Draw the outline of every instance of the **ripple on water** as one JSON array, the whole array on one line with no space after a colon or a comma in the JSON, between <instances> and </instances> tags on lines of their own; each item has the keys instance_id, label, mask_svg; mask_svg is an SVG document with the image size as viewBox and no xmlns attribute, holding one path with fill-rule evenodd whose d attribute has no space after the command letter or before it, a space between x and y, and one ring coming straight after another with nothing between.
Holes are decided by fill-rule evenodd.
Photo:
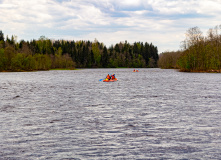
<instances>
[{"instance_id":1,"label":"ripple on water","mask_svg":"<svg viewBox=\"0 0 221 160\"><path fill-rule=\"evenodd\" d=\"M132 75L132 69L84 69L86 70L68 71L59 71L8 73L0 73L0 126L1 130L0 135L0 159L49 159L58 160L73 159L77 160L84 159L221 159L221 120L220 116L221 112L221 98L220 93L221 87L219 84L220 78L220 74L212 74L184 73L173 70L149 69L139 69L141 71ZM109 72L115 73L119 81L112 83L103 83L98 80L102 78Z\"/></svg>"}]
</instances>

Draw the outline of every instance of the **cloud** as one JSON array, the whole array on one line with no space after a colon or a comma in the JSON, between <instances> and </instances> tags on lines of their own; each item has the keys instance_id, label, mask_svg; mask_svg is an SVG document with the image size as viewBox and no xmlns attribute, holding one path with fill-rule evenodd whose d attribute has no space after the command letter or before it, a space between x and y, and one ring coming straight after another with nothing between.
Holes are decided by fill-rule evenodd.
<instances>
[{"instance_id":1,"label":"cloud","mask_svg":"<svg viewBox=\"0 0 221 160\"><path fill-rule=\"evenodd\" d=\"M132 43L136 41L151 42L158 47L159 52L163 52L165 50L174 50L179 49L180 43L185 38L184 35L187 29L197 26L204 31L205 31L220 24L219 19L221 19L221 3L217 0L133 0L49 0L37 0L33 1L23 0L0 0L0 7L1 12L0 17L0 30L2 30L5 35L17 35L19 39L31 40L32 39L38 39L42 34L49 38L82 40L93 40L96 38L108 46L126 40Z\"/></svg>"}]
</instances>

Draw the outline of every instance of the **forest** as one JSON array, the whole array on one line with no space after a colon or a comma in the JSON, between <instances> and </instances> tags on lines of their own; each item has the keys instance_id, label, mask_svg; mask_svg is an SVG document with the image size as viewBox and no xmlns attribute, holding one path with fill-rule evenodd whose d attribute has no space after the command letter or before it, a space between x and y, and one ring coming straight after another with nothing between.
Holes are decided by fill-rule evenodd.
<instances>
[{"instance_id":1,"label":"forest","mask_svg":"<svg viewBox=\"0 0 221 160\"><path fill-rule=\"evenodd\" d=\"M158 64L160 68L170 68L179 69L180 71L195 72L220 72L221 70L221 25L218 25L213 28L209 29L206 36L203 36L203 34L199 27L195 27L188 29L185 35L186 35L186 39L181 43L181 51L165 52L159 55L159 59Z\"/></svg>"},{"instance_id":2,"label":"forest","mask_svg":"<svg viewBox=\"0 0 221 160\"><path fill-rule=\"evenodd\" d=\"M159 58L158 53L158 48L151 43L135 42L132 44L128 43L127 41L118 43L107 48L103 43L101 43L95 39L93 42L89 41L85 41L51 40L42 35L38 40L34 40L28 41L22 40L18 42L16 40L16 36L12 36L10 39L8 36L4 37L4 33L0 30L0 71L33 71L38 70L61 69L90 68L115 68L119 67L136 68L151 67L149 68L157 67L157 63Z\"/></svg>"}]
</instances>

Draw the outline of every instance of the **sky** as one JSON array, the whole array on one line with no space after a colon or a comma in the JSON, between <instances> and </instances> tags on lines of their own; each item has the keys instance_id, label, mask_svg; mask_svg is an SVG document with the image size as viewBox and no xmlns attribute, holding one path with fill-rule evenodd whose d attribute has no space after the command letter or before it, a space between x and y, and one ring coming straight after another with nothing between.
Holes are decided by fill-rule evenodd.
<instances>
[{"instance_id":1,"label":"sky","mask_svg":"<svg viewBox=\"0 0 221 160\"><path fill-rule=\"evenodd\" d=\"M0 28L6 37L16 36L18 42L21 40L29 41L35 39L39 39L42 35L49 39L53 39L76 40L87 40L92 41L97 40L104 43L105 46L109 47L117 43L126 41L131 44L135 42L146 42L151 43L158 48L158 53L169 51L175 51L180 50L181 43L185 38L185 34L187 30L194 27L198 27L206 37L207 32L209 29L221 24L221 0L0 0Z\"/></svg>"}]
</instances>

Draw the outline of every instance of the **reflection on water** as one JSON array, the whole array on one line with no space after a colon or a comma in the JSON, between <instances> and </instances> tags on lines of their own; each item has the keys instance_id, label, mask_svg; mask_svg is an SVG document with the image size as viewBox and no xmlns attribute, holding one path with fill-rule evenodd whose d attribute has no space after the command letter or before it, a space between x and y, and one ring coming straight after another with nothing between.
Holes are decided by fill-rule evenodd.
<instances>
[{"instance_id":1,"label":"reflection on water","mask_svg":"<svg viewBox=\"0 0 221 160\"><path fill-rule=\"evenodd\" d=\"M183 73L172 70L150 69L140 69L140 72L132 72L134 69L84 69L86 70L63 71L57 71L13 73L0 73L0 126L1 130L0 135L0 159L28 159L136 159L221 159L221 95L220 74L194 73ZM103 78L109 73L115 73L119 81L110 83L99 82L99 79Z\"/></svg>"}]
</instances>

